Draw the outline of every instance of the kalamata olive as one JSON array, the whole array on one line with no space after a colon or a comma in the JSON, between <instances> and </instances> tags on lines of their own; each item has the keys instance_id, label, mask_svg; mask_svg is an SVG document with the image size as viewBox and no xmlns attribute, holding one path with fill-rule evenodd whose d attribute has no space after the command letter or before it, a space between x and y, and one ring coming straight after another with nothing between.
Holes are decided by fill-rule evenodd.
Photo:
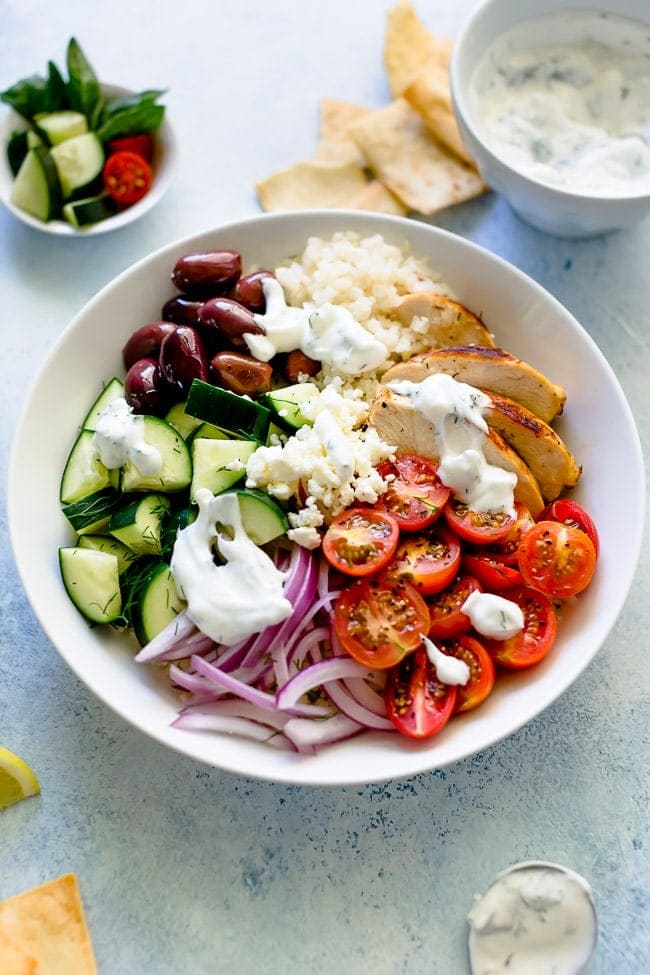
<instances>
[{"instance_id":1,"label":"kalamata olive","mask_svg":"<svg viewBox=\"0 0 650 975\"><path fill-rule=\"evenodd\" d=\"M199 313L199 324L207 328L215 329L223 336L227 337L232 345L244 348L246 344L242 337L245 333L263 334L263 329L257 324L251 311L232 299L221 297L215 297L205 302Z\"/></svg>"},{"instance_id":2,"label":"kalamata olive","mask_svg":"<svg viewBox=\"0 0 650 975\"><path fill-rule=\"evenodd\" d=\"M241 254L230 250L216 250L212 251L185 255L176 262L171 276L173 284L180 290L195 298L206 298L225 293L234 285L241 275Z\"/></svg>"},{"instance_id":3,"label":"kalamata olive","mask_svg":"<svg viewBox=\"0 0 650 975\"><path fill-rule=\"evenodd\" d=\"M180 325L195 325L198 321L198 315L203 303L202 301L196 300L184 295L178 295L168 300L162 308L161 315L163 319Z\"/></svg>"},{"instance_id":4,"label":"kalamata olive","mask_svg":"<svg viewBox=\"0 0 650 975\"><path fill-rule=\"evenodd\" d=\"M197 378L204 381L208 381L209 367L204 345L198 331L191 326L181 325L172 333L165 337L161 345L159 359L160 367L165 380L175 391L183 396L187 395L193 379Z\"/></svg>"},{"instance_id":5,"label":"kalamata olive","mask_svg":"<svg viewBox=\"0 0 650 975\"><path fill-rule=\"evenodd\" d=\"M265 279L275 278L271 271L264 270L260 270L240 278L235 287L232 295L234 299L252 311L258 313L264 313L266 306L266 302L263 289L263 283Z\"/></svg>"},{"instance_id":6,"label":"kalamata olive","mask_svg":"<svg viewBox=\"0 0 650 975\"><path fill-rule=\"evenodd\" d=\"M139 327L130 337L124 347L122 352L124 364L127 370L140 359L148 357L158 358L161 342L166 335L175 330L176 326L173 322L165 321L155 321Z\"/></svg>"},{"instance_id":7,"label":"kalamata olive","mask_svg":"<svg viewBox=\"0 0 650 975\"><path fill-rule=\"evenodd\" d=\"M297 349L288 353L283 366L283 372L287 380L291 383L296 383L306 376L313 377L321 370L321 363L304 354L301 350Z\"/></svg>"},{"instance_id":8,"label":"kalamata olive","mask_svg":"<svg viewBox=\"0 0 650 975\"><path fill-rule=\"evenodd\" d=\"M211 361L211 370L216 381L228 389L241 395L257 395L270 389L273 370L270 364L259 361L251 356L236 352L223 351L214 356Z\"/></svg>"},{"instance_id":9,"label":"kalamata olive","mask_svg":"<svg viewBox=\"0 0 650 975\"><path fill-rule=\"evenodd\" d=\"M169 402L168 390L157 360L151 357L143 357L132 363L125 377L125 399L135 413L160 415L166 412Z\"/></svg>"}]
</instances>

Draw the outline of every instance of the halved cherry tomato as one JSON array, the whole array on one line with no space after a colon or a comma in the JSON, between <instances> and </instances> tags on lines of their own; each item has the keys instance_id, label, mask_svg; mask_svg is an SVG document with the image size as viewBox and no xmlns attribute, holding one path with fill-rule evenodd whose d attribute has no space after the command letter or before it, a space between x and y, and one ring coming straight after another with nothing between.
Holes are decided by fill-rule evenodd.
<instances>
[{"instance_id":1,"label":"halved cherry tomato","mask_svg":"<svg viewBox=\"0 0 650 975\"><path fill-rule=\"evenodd\" d=\"M384 575L377 578L358 580L340 595L335 604L333 618L335 632L344 650L360 663L375 669L385 669L393 666L419 646L430 625L428 607L417 591L407 583L390 581Z\"/></svg>"},{"instance_id":2,"label":"halved cherry tomato","mask_svg":"<svg viewBox=\"0 0 650 975\"><path fill-rule=\"evenodd\" d=\"M113 139L108 142L108 148L109 154L121 151L127 151L136 153L150 163L153 156L153 137L147 133L121 137Z\"/></svg>"},{"instance_id":3,"label":"halved cherry tomato","mask_svg":"<svg viewBox=\"0 0 650 975\"><path fill-rule=\"evenodd\" d=\"M451 643L443 643L440 648L443 652L451 655L465 662L470 669L470 679L466 685L458 685L455 709L456 713L472 710L482 703L492 691L495 681L495 669L493 661L489 654L481 642L468 634L463 634Z\"/></svg>"},{"instance_id":4,"label":"halved cherry tomato","mask_svg":"<svg viewBox=\"0 0 650 975\"><path fill-rule=\"evenodd\" d=\"M459 570L461 559L461 548L457 538L445 525L439 524L416 536L407 537L399 544L393 560L386 569L386 573L390 578L401 579L414 585L422 594L429 595L440 592L448 586Z\"/></svg>"},{"instance_id":5,"label":"halved cherry tomato","mask_svg":"<svg viewBox=\"0 0 650 975\"><path fill-rule=\"evenodd\" d=\"M547 506L541 514L540 520L547 520L556 521L565 525L582 530L589 536L593 544L597 557L599 552L599 539L596 527L592 519L582 506L571 499L558 499Z\"/></svg>"},{"instance_id":6,"label":"halved cherry tomato","mask_svg":"<svg viewBox=\"0 0 650 975\"><path fill-rule=\"evenodd\" d=\"M499 542L490 545L485 548L484 554L502 563L516 566L518 557L518 550L520 542L526 532L535 525L535 521L527 507L520 503L515 502L516 516L515 523L505 537Z\"/></svg>"},{"instance_id":7,"label":"halved cherry tomato","mask_svg":"<svg viewBox=\"0 0 650 975\"><path fill-rule=\"evenodd\" d=\"M462 567L463 571L476 578L484 589L489 592L496 593L508 590L523 584L523 578L521 573L518 569L483 554L467 553L462 557Z\"/></svg>"},{"instance_id":8,"label":"halved cherry tomato","mask_svg":"<svg viewBox=\"0 0 650 975\"><path fill-rule=\"evenodd\" d=\"M125 206L130 206L142 199L150 189L152 181L152 172L150 166L142 156L130 151L119 151L108 157L103 167L103 183L108 194L119 204Z\"/></svg>"},{"instance_id":9,"label":"halved cherry tomato","mask_svg":"<svg viewBox=\"0 0 650 975\"><path fill-rule=\"evenodd\" d=\"M596 563L596 552L590 537L583 530L552 521L540 521L523 537L519 551L519 567L525 582L551 598L569 598L583 591L589 584L594 574Z\"/></svg>"},{"instance_id":10,"label":"halved cherry tomato","mask_svg":"<svg viewBox=\"0 0 650 975\"><path fill-rule=\"evenodd\" d=\"M553 644L557 630L557 617L552 603L540 592L525 586L508 593L507 598L517 603L524 614L524 627L520 632L505 640L484 639L484 645L494 660L503 667L515 670L526 669L539 663L549 652Z\"/></svg>"},{"instance_id":11,"label":"halved cherry tomato","mask_svg":"<svg viewBox=\"0 0 650 975\"><path fill-rule=\"evenodd\" d=\"M440 682L424 648L420 647L389 672L385 690L385 702L387 715L400 733L410 738L425 739L434 735L447 723L454 710L457 694L457 688Z\"/></svg>"},{"instance_id":12,"label":"halved cherry tomato","mask_svg":"<svg viewBox=\"0 0 650 975\"><path fill-rule=\"evenodd\" d=\"M391 560L397 548L399 537L399 530L396 520L388 513L371 508L356 507L344 510L335 517L326 532L322 542L323 552L329 563L336 569L348 575L359 577L367 576L378 572Z\"/></svg>"},{"instance_id":13,"label":"halved cherry tomato","mask_svg":"<svg viewBox=\"0 0 650 975\"><path fill-rule=\"evenodd\" d=\"M455 500L451 500L446 507L444 513L449 525L460 538L476 544L485 544L497 542L504 538L515 525L515 519L512 515L505 512L477 512L468 507L465 503Z\"/></svg>"},{"instance_id":14,"label":"halved cherry tomato","mask_svg":"<svg viewBox=\"0 0 650 975\"><path fill-rule=\"evenodd\" d=\"M429 459L415 455L405 454L397 454L394 461L384 461L377 469L382 478L392 475L388 490L378 498L376 506L391 513L396 519L402 530L411 532L420 531L433 523L441 513L450 496L450 491L440 480L437 474L437 465Z\"/></svg>"},{"instance_id":15,"label":"halved cherry tomato","mask_svg":"<svg viewBox=\"0 0 650 975\"><path fill-rule=\"evenodd\" d=\"M429 635L433 640L443 640L455 638L469 631L472 625L468 616L461 612L460 608L473 591L483 591L480 583L473 576L459 576L450 588L442 592L428 603L431 620Z\"/></svg>"}]
</instances>

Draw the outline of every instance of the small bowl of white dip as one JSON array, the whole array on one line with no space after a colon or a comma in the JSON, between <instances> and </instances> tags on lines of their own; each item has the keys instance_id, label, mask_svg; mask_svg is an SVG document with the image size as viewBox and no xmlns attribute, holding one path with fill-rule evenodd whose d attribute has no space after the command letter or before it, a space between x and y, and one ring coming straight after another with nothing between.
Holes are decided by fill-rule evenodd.
<instances>
[{"instance_id":1,"label":"small bowl of white dip","mask_svg":"<svg viewBox=\"0 0 650 975\"><path fill-rule=\"evenodd\" d=\"M505 197L522 218L539 229L562 236L581 238L623 228L650 214L650 11L647 0L616 0L612 9L595 8L593 0L563 0L488 0L470 17L457 40L451 62L451 91L462 137L487 182Z\"/></svg>"}]
</instances>

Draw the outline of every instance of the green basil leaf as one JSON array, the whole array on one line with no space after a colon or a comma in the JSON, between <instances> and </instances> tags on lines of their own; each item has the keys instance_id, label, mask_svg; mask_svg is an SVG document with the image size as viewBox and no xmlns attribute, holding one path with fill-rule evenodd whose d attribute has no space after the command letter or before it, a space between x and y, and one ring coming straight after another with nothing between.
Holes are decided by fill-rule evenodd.
<instances>
[{"instance_id":1,"label":"green basil leaf","mask_svg":"<svg viewBox=\"0 0 650 975\"><path fill-rule=\"evenodd\" d=\"M50 106L49 111L55 111L68 107L69 103L68 101L66 83L60 71L55 63L51 59L48 63L48 81L50 97Z\"/></svg>"},{"instance_id":2,"label":"green basil leaf","mask_svg":"<svg viewBox=\"0 0 650 975\"><path fill-rule=\"evenodd\" d=\"M125 108L108 117L97 131L98 136L102 142L121 136L137 134L154 131L161 125L164 114L164 106L159 106L149 102L144 102L131 108Z\"/></svg>"},{"instance_id":3,"label":"green basil leaf","mask_svg":"<svg viewBox=\"0 0 650 975\"><path fill-rule=\"evenodd\" d=\"M138 107L142 104L152 104L167 91L165 90L147 90L142 92L126 96L122 96L111 99L106 105L105 118L108 119L113 115L124 110Z\"/></svg>"},{"instance_id":4,"label":"green basil leaf","mask_svg":"<svg viewBox=\"0 0 650 975\"><path fill-rule=\"evenodd\" d=\"M29 121L38 113L51 111L51 96L49 80L37 75L33 75L18 82L0 94L0 100L9 105L19 114Z\"/></svg>"},{"instance_id":5,"label":"green basil leaf","mask_svg":"<svg viewBox=\"0 0 650 975\"><path fill-rule=\"evenodd\" d=\"M80 111L91 119L97 103L101 97L100 85L93 69L75 38L71 38L68 45L67 54L67 64L69 76L67 90L71 106L75 110Z\"/></svg>"}]
</instances>

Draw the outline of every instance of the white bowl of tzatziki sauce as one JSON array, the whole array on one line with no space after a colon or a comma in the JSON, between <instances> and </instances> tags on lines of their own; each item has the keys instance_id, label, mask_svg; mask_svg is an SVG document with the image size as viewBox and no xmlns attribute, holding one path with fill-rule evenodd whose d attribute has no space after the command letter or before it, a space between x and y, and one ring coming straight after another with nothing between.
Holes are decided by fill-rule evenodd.
<instances>
[{"instance_id":1,"label":"white bowl of tzatziki sauce","mask_svg":"<svg viewBox=\"0 0 650 975\"><path fill-rule=\"evenodd\" d=\"M546 232L571 237L589 236L625 227L650 215L650 5L647 0L611 0L607 9L595 7L596 0L486 0L466 23L456 42L451 65L452 96L462 136L487 182L504 196L523 219Z\"/></svg>"}]
</instances>

